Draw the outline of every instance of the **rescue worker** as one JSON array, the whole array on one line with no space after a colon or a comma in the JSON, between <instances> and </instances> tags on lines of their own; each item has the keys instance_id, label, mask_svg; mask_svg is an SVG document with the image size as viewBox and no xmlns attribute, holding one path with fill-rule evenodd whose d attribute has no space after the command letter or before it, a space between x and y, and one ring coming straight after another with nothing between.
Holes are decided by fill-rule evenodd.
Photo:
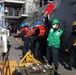
<instances>
[{"instance_id":1,"label":"rescue worker","mask_svg":"<svg viewBox=\"0 0 76 75\"><path fill-rule=\"evenodd\" d=\"M69 37L66 47L66 52L69 52L69 63L68 67L65 67L69 70L72 70L72 67L74 62L76 50L76 22L75 20L72 24L73 28L72 26L73 30L74 31L72 31L70 36Z\"/></svg>"},{"instance_id":2,"label":"rescue worker","mask_svg":"<svg viewBox=\"0 0 76 75\"><path fill-rule=\"evenodd\" d=\"M36 34L38 43L39 44L38 51L39 52L41 52L39 54L40 58L44 58L43 57L45 54L45 38L46 26L42 23L44 22L38 21L36 23L36 28L34 30L34 34Z\"/></svg>"},{"instance_id":3,"label":"rescue worker","mask_svg":"<svg viewBox=\"0 0 76 75\"><path fill-rule=\"evenodd\" d=\"M37 38L39 45L38 49L39 51L39 55L42 60L44 55L45 57L46 49L46 39L45 38L46 26L43 22L39 21L36 22L36 26L39 30L39 34L38 32Z\"/></svg>"},{"instance_id":4,"label":"rescue worker","mask_svg":"<svg viewBox=\"0 0 76 75\"><path fill-rule=\"evenodd\" d=\"M37 37L38 31L36 31L37 27L36 29L36 25L34 25L32 30L31 33L33 37L33 47L35 52L33 53L36 59L38 56L38 49L39 45L37 39Z\"/></svg>"},{"instance_id":5,"label":"rescue worker","mask_svg":"<svg viewBox=\"0 0 76 75\"><path fill-rule=\"evenodd\" d=\"M61 38L60 38L63 32L63 31L64 30L60 29L59 24L59 20L57 19L53 19L52 22L52 28L50 28L50 30L48 34L47 40L47 44L48 48L47 46L47 52L46 57L50 65L52 65L53 62L54 65L55 71L58 75L59 74L58 69L59 65L58 60L59 62L58 55L58 50L60 47Z\"/></svg>"},{"instance_id":6,"label":"rescue worker","mask_svg":"<svg viewBox=\"0 0 76 75\"><path fill-rule=\"evenodd\" d=\"M30 41L29 38L31 34L30 35L30 30L28 26L24 23L23 22L20 26L20 30L18 34L13 37L19 38L23 38L22 39L24 42L23 52L22 52L24 57L24 55L25 55L28 50Z\"/></svg>"},{"instance_id":7,"label":"rescue worker","mask_svg":"<svg viewBox=\"0 0 76 75\"><path fill-rule=\"evenodd\" d=\"M49 16L44 17L42 20L46 25L46 36L47 36L51 27L51 21L48 17Z\"/></svg>"}]
</instances>

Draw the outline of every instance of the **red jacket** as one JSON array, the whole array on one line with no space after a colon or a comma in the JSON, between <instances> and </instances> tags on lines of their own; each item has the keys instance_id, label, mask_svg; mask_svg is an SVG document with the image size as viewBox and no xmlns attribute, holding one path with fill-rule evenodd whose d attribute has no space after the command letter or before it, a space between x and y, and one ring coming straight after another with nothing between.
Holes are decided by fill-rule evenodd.
<instances>
[{"instance_id":1,"label":"red jacket","mask_svg":"<svg viewBox=\"0 0 76 75\"><path fill-rule=\"evenodd\" d=\"M33 29L31 33L32 34L36 33L35 32L38 28L37 27Z\"/></svg>"},{"instance_id":2,"label":"red jacket","mask_svg":"<svg viewBox=\"0 0 76 75\"><path fill-rule=\"evenodd\" d=\"M36 27L40 29L39 30L38 36L41 36L45 34L46 30L45 26L41 25L39 25Z\"/></svg>"},{"instance_id":3,"label":"red jacket","mask_svg":"<svg viewBox=\"0 0 76 75\"><path fill-rule=\"evenodd\" d=\"M30 31L28 27L25 27L21 29L19 33L19 34L24 30L26 31L26 35L25 33L24 37L27 37L31 35L30 32Z\"/></svg>"}]
</instances>

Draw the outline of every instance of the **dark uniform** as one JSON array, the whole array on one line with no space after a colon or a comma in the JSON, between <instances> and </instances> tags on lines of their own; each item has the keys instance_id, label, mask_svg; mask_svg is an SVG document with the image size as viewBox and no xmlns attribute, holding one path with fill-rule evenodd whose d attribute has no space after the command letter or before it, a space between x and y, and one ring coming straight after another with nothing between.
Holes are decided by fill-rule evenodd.
<instances>
[{"instance_id":1,"label":"dark uniform","mask_svg":"<svg viewBox=\"0 0 76 75\"><path fill-rule=\"evenodd\" d=\"M47 38L47 44L48 46L47 51L47 55L46 56L49 63L50 64L52 65L53 62L55 69L55 70L58 74L59 61L58 56L58 49L60 48L60 44L61 40L60 38L63 32L59 27L58 24L59 26L59 20L57 19L53 19L52 24L52 29L51 27Z\"/></svg>"},{"instance_id":2,"label":"dark uniform","mask_svg":"<svg viewBox=\"0 0 76 75\"><path fill-rule=\"evenodd\" d=\"M22 39L24 42L23 53L23 57L25 55L28 50L29 46L29 42L30 42L29 38L31 34L30 35L30 31L28 27L29 26L24 25L26 24L21 24L21 28L19 33L18 34L18 35L13 36L17 38L22 38Z\"/></svg>"},{"instance_id":3,"label":"dark uniform","mask_svg":"<svg viewBox=\"0 0 76 75\"><path fill-rule=\"evenodd\" d=\"M34 51L33 53L36 59L38 56L38 49L39 45L38 42L37 37L39 30L40 29L36 28L36 26L33 26L33 28L31 32L33 45Z\"/></svg>"},{"instance_id":4,"label":"dark uniform","mask_svg":"<svg viewBox=\"0 0 76 75\"><path fill-rule=\"evenodd\" d=\"M46 44L45 34L46 30L46 26L42 25L38 25L37 28L39 28L39 32L37 36L38 41L39 45L40 57L42 60L44 55L45 57L45 51L46 53L45 49L46 51L46 46L45 42Z\"/></svg>"},{"instance_id":5,"label":"dark uniform","mask_svg":"<svg viewBox=\"0 0 76 75\"><path fill-rule=\"evenodd\" d=\"M67 68L70 70L72 70L72 68L74 61L76 50L76 21L74 21L73 24L73 31L69 37L68 41L66 45L66 51L69 51L69 66Z\"/></svg>"},{"instance_id":6,"label":"dark uniform","mask_svg":"<svg viewBox=\"0 0 76 75\"><path fill-rule=\"evenodd\" d=\"M38 48L37 56L38 56L38 52L40 52L39 55L41 59L45 54L45 38L46 26L45 27L41 21L37 21L36 23L36 27L33 31L33 35L37 36L37 40L38 44L36 47Z\"/></svg>"}]
</instances>

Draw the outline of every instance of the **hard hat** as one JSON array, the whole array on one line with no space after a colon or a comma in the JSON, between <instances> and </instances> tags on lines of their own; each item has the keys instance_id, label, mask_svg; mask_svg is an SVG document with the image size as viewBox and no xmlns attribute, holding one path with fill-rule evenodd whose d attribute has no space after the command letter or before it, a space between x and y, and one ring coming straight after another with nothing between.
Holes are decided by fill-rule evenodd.
<instances>
[{"instance_id":1,"label":"hard hat","mask_svg":"<svg viewBox=\"0 0 76 75\"><path fill-rule=\"evenodd\" d=\"M46 24L44 23L41 25L46 26Z\"/></svg>"},{"instance_id":2,"label":"hard hat","mask_svg":"<svg viewBox=\"0 0 76 75\"><path fill-rule=\"evenodd\" d=\"M25 27L27 25L25 23L21 23L20 28Z\"/></svg>"},{"instance_id":3,"label":"hard hat","mask_svg":"<svg viewBox=\"0 0 76 75\"><path fill-rule=\"evenodd\" d=\"M33 25L32 28L36 28L36 25Z\"/></svg>"},{"instance_id":4,"label":"hard hat","mask_svg":"<svg viewBox=\"0 0 76 75\"><path fill-rule=\"evenodd\" d=\"M75 26L76 25L76 21L73 21L72 26Z\"/></svg>"},{"instance_id":5,"label":"hard hat","mask_svg":"<svg viewBox=\"0 0 76 75\"><path fill-rule=\"evenodd\" d=\"M37 21L36 24L37 25L43 24L41 21Z\"/></svg>"},{"instance_id":6,"label":"hard hat","mask_svg":"<svg viewBox=\"0 0 76 75\"><path fill-rule=\"evenodd\" d=\"M57 19L53 19L52 22L52 24L59 24L59 20Z\"/></svg>"}]
</instances>

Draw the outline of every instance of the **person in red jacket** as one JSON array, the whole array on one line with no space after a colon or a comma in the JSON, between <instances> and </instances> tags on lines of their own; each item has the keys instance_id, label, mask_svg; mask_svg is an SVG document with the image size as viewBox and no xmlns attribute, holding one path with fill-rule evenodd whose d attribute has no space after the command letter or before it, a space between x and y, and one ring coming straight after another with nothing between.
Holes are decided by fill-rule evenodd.
<instances>
[{"instance_id":1,"label":"person in red jacket","mask_svg":"<svg viewBox=\"0 0 76 75\"><path fill-rule=\"evenodd\" d=\"M19 38L23 38L22 39L24 42L23 53L23 57L25 55L29 48L30 39L29 41L30 37L30 34L31 36L30 31L30 30L28 26L24 23L23 22L20 26L20 30L18 34L13 37Z\"/></svg>"},{"instance_id":2,"label":"person in red jacket","mask_svg":"<svg viewBox=\"0 0 76 75\"><path fill-rule=\"evenodd\" d=\"M41 52L39 54L40 58L44 58L42 57L45 56L45 46L46 48L45 43L45 37L46 27L43 22L39 21L36 22L36 27L32 32L32 33L33 36L37 36L37 40L38 44L37 49L38 47L38 52Z\"/></svg>"},{"instance_id":3,"label":"person in red jacket","mask_svg":"<svg viewBox=\"0 0 76 75\"><path fill-rule=\"evenodd\" d=\"M46 40L45 36L46 30L46 25L45 24L41 22L40 24L38 20L36 24L36 25L39 30L39 32L37 36L38 41L39 45L40 58L43 59L43 56L47 55L45 54L46 52Z\"/></svg>"},{"instance_id":4,"label":"person in red jacket","mask_svg":"<svg viewBox=\"0 0 76 75\"><path fill-rule=\"evenodd\" d=\"M33 27L32 25L32 32L31 30L32 40L34 50L33 48L34 53L33 51L33 53L35 58L39 57L38 56L38 48L39 46L37 38L38 31L39 31L37 27L36 26L35 24Z\"/></svg>"}]
</instances>

